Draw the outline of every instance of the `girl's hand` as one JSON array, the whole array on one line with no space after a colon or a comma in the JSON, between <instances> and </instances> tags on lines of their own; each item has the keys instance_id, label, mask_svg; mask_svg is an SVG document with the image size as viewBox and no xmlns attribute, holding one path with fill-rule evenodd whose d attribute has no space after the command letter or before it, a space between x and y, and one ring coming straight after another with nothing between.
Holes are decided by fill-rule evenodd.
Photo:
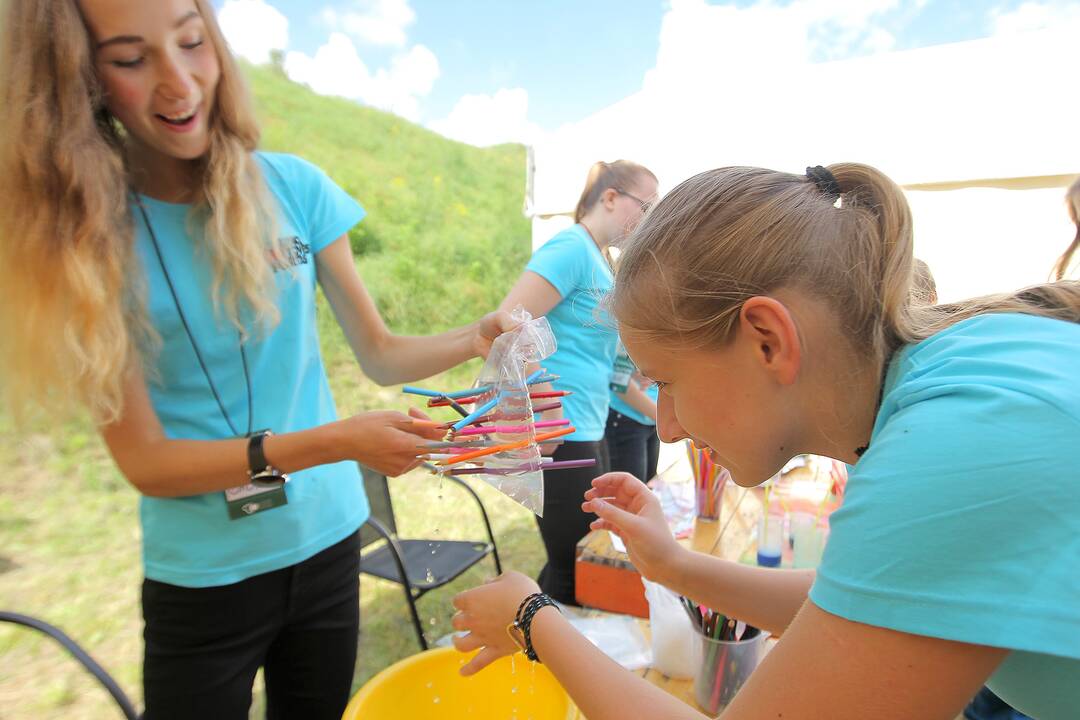
<instances>
[{"instance_id":1,"label":"girl's hand","mask_svg":"<svg viewBox=\"0 0 1080 720\"><path fill-rule=\"evenodd\" d=\"M645 484L628 473L614 472L595 478L592 482L593 487L585 493L586 502L582 506L583 511L595 513L600 517L591 523L591 529L605 529L615 532L623 540L633 566L647 579L665 583L664 573L674 566L673 559L684 551L673 536L662 511L659 500Z\"/></svg>"},{"instance_id":2,"label":"girl's hand","mask_svg":"<svg viewBox=\"0 0 1080 720\"><path fill-rule=\"evenodd\" d=\"M476 333L472 342L474 351L481 357L486 359L491 349L493 341L500 335L513 329L520 324L512 318L511 313L504 311L495 311L482 317L477 324Z\"/></svg>"},{"instance_id":3,"label":"girl's hand","mask_svg":"<svg viewBox=\"0 0 1080 720\"><path fill-rule=\"evenodd\" d=\"M425 453L420 445L427 441L440 440L446 433L420 411L410 407L409 416L393 411L376 411L359 414L342 421L349 457L374 470L389 476L401 475L420 463L416 455Z\"/></svg>"},{"instance_id":4,"label":"girl's hand","mask_svg":"<svg viewBox=\"0 0 1080 720\"><path fill-rule=\"evenodd\" d=\"M519 648L507 633L506 627L515 621L518 607L527 596L540 591L538 586L533 580L518 572L510 571L503 574L485 584L459 594L453 600L453 605L458 611L452 618L453 629L467 632L466 636L453 636L453 644L460 652L469 652L482 648L459 672L465 676L474 674L498 658L518 652Z\"/></svg>"}]
</instances>

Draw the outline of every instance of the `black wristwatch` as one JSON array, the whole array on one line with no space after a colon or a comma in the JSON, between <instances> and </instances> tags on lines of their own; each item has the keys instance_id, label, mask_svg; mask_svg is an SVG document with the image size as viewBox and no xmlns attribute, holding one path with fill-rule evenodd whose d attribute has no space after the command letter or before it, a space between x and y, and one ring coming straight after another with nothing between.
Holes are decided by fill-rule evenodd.
<instances>
[{"instance_id":1,"label":"black wristwatch","mask_svg":"<svg viewBox=\"0 0 1080 720\"><path fill-rule=\"evenodd\" d=\"M249 481L257 486L270 487L280 487L288 480L288 476L272 466L264 454L263 445L265 438L273 434L269 429L254 432L249 438L247 449L249 472Z\"/></svg>"}]
</instances>

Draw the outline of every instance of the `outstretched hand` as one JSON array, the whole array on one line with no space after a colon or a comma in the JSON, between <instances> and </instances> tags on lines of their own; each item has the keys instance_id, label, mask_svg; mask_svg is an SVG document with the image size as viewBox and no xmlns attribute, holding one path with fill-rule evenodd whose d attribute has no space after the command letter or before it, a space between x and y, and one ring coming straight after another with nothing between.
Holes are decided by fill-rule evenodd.
<instances>
[{"instance_id":1,"label":"outstretched hand","mask_svg":"<svg viewBox=\"0 0 1080 720\"><path fill-rule=\"evenodd\" d=\"M593 487L586 492L582 510L599 515L591 524L591 529L605 529L616 533L623 541L634 567L647 579L661 581L664 571L671 568L673 558L684 550L676 541L666 521L659 500L648 487L634 476L624 472L614 472L597 477L592 482Z\"/></svg>"},{"instance_id":2,"label":"outstretched hand","mask_svg":"<svg viewBox=\"0 0 1080 720\"><path fill-rule=\"evenodd\" d=\"M476 333L473 339L473 349L481 357L486 359L496 338L500 335L517 327L521 323L514 319L509 312L502 310L489 313L481 318L478 323Z\"/></svg>"},{"instance_id":3,"label":"outstretched hand","mask_svg":"<svg viewBox=\"0 0 1080 720\"><path fill-rule=\"evenodd\" d=\"M514 621L520 603L529 595L540 591L535 581L520 573L511 571L502 574L485 584L459 594L453 600L453 605L458 611L452 618L453 629L468 633L453 638L454 647L463 653L481 649L461 668L460 673L466 676L474 674L502 656L512 654L519 649L507 633L506 627Z\"/></svg>"},{"instance_id":4,"label":"outstretched hand","mask_svg":"<svg viewBox=\"0 0 1080 720\"><path fill-rule=\"evenodd\" d=\"M401 475L419 464L417 456L423 450L419 447L424 441L439 440L445 433L421 411L410 407L408 415L393 411L375 411L358 414L343 421L347 427L347 438L350 444L349 455L358 462L388 476Z\"/></svg>"}]
</instances>

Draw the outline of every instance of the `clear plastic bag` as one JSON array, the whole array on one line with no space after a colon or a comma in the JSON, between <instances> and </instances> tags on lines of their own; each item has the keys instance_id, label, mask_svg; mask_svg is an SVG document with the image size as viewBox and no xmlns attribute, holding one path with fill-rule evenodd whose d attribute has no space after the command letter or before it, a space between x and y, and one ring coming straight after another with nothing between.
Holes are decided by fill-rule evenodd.
<instances>
[{"instance_id":1,"label":"clear plastic bag","mask_svg":"<svg viewBox=\"0 0 1080 720\"><path fill-rule=\"evenodd\" d=\"M513 330L499 336L493 343L492 348L477 380L477 387L488 388L478 399L477 407L494 399L498 401L492 413L498 426L511 426L525 430L491 435L492 440L508 443L535 438L534 418L526 371L528 364L538 363L556 351L556 341L546 318L533 318L520 305L510 314L521 324ZM484 459L484 468L492 471L478 475L485 481L539 516L543 513L544 499L540 452L535 442L529 442L525 447L501 452Z\"/></svg>"}]
</instances>

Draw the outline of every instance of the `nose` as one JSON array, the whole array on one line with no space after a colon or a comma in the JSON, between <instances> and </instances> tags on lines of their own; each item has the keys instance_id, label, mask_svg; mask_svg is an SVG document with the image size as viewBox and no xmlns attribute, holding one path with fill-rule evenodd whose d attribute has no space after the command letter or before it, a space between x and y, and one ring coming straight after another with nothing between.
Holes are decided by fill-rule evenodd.
<instances>
[{"instance_id":1,"label":"nose","mask_svg":"<svg viewBox=\"0 0 1080 720\"><path fill-rule=\"evenodd\" d=\"M680 425L675 414L673 399L665 392L661 391L657 397L657 432L660 440L666 443L675 443L690 436Z\"/></svg>"},{"instance_id":2,"label":"nose","mask_svg":"<svg viewBox=\"0 0 1080 720\"><path fill-rule=\"evenodd\" d=\"M169 100L184 100L192 95L196 84L192 75L185 65L178 58L171 54L164 54L159 64L159 72L157 90L163 97Z\"/></svg>"}]
</instances>

